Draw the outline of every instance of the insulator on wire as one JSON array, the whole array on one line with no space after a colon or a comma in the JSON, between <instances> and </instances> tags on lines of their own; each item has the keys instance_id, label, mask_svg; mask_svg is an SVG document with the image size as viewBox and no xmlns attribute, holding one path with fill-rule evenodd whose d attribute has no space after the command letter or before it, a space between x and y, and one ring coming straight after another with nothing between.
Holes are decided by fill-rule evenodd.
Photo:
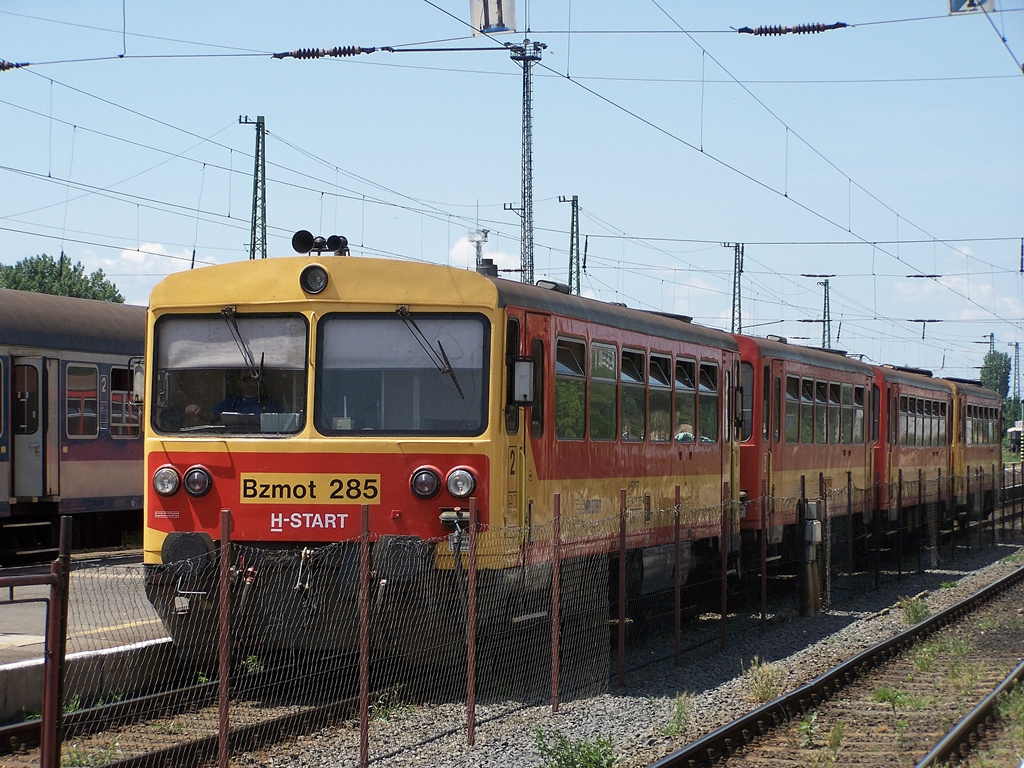
<instances>
[{"instance_id":1,"label":"insulator on wire","mask_svg":"<svg viewBox=\"0 0 1024 768\"><path fill-rule=\"evenodd\" d=\"M9 62L5 60L0 59L0 72L24 67L28 66L28 63L21 63Z\"/></svg>"},{"instance_id":2,"label":"insulator on wire","mask_svg":"<svg viewBox=\"0 0 1024 768\"><path fill-rule=\"evenodd\" d=\"M312 49L308 48L298 49L290 52L276 53L272 56L279 59L289 57L299 59L314 59L326 57L344 57L353 56L365 53L367 54L375 52L377 48L363 48L359 46L341 46L328 49Z\"/></svg>"},{"instance_id":3,"label":"insulator on wire","mask_svg":"<svg viewBox=\"0 0 1024 768\"><path fill-rule=\"evenodd\" d=\"M791 27L779 25L758 26L753 28L747 27L738 28L737 32L759 36L773 36L789 34L810 34L848 27L845 22L837 22L833 24L816 23L795 25Z\"/></svg>"}]
</instances>

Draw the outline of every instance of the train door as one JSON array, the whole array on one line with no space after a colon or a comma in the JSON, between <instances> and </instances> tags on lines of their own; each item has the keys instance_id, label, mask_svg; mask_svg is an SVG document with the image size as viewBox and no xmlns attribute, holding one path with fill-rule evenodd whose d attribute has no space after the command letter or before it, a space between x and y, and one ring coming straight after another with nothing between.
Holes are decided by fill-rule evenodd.
<instances>
[{"instance_id":1,"label":"train door","mask_svg":"<svg viewBox=\"0 0 1024 768\"><path fill-rule=\"evenodd\" d=\"M44 407L46 401L43 358L13 357L12 364L11 422L13 459L12 497L40 497L44 495L45 462L46 458Z\"/></svg>"},{"instance_id":2,"label":"train door","mask_svg":"<svg viewBox=\"0 0 1024 768\"><path fill-rule=\"evenodd\" d=\"M504 516L505 525L524 527L526 518L525 457L525 436L528 428L523 417L529 417L529 412L515 405L514 393L514 360L523 354L521 342L523 331L521 318L510 314L506 320L505 343L505 365L506 387L504 407L504 426L507 439L507 455L503 463L506 474L504 486L506 490L506 504Z\"/></svg>"},{"instance_id":3,"label":"train door","mask_svg":"<svg viewBox=\"0 0 1024 768\"><path fill-rule=\"evenodd\" d=\"M545 446L547 442L545 435L545 411L548 406L545 388L545 377L547 346L550 333L550 316L527 312L523 337L525 354L533 358L534 372L534 404L527 410L528 418L522 429L522 462L518 482L522 492L520 496L524 522L528 530L538 521L534 520L534 510L539 503L541 509L551 510L550 501L533 498L535 491L528 481L538 476L551 477L551 471L544 463L550 460Z\"/></svg>"}]
</instances>

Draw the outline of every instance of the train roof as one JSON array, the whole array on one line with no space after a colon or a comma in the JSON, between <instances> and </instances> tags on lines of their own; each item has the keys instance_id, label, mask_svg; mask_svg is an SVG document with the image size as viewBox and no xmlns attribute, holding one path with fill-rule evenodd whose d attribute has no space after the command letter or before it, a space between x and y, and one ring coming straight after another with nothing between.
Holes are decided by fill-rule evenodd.
<instances>
[{"instance_id":1,"label":"train roof","mask_svg":"<svg viewBox=\"0 0 1024 768\"><path fill-rule=\"evenodd\" d=\"M933 391L940 391L946 393L952 392L952 385L948 379L934 377L931 371L907 367L896 366L889 364L876 367L881 372L884 382L896 382Z\"/></svg>"},{"instance_id":2,"label":"train roof","mask_svg":"<svg viewBox=\"0 0 1024 768\"><path fill-rule=\"evenodd\" d=\"M976 399L981 399L1001 405L1003 400L997 392L981 385L980 381L956 378L950 380L955 391L959 394L963 394Z\"/></svg>"},{"instance_id":3,"label":"train roof","mask_svg":"<svg viewBox=\"0 0 1024 768\"><path fill-rule=\"evenodd\" d=\"M622 305L564 293L557 289L525 284L498 277L488 276L498 290L499 306L513 306L549 312L625 330L733 350L738 349L735 339L728 333L709 327L693 324L688 317L660 312L635 309Z\"/></svg>"},{"instance_id":4,"label":"train roof","mask_svg":"<svg viewBox=\"0 0 1024 768\"><path fill-rule=\"evenodd\" d=\"M94 353L117 354L130 356L143 354L146 330L146 307L0 288L0 344L18 347L71 350Z\"/></svg>"},{"instance_id":5,"label":"train roof","mask_svg":"<svg viewBox=\"0 0 1024 768\"><path fill-rule=\"evenodd\" d=\"M762 356L766 356L793 361L798 363L849 372L871 374L872 366L859 360L848 357L845 351L790 344L781 338L761 337L738 335L741 346L749 344L758 347Z\"/></svg>"},{"instance_id":6,"label":"train roof","mask_svg":"<svg viewBox=\"0 0 1024 768\"><path fill-rule=\"evenodd\" d=\"M327 302L380 303L383 284L393 289L392 300L398 304L447 303L454 307L516 307L552 313L626 330L734 350L738 348L734 339L726 332L689 323L688 318L635 309L569 294L546 287L530 285L466 269L416 262L323 254L228 263L169 275L152 290L151 307L157 313L173 308L225 305L237 305L240 311L249 311L254 302L265 306L310 300L299 288L298 277L304 267L318 263L330 273L330 284L317 298Z\"/></svg>"}]
</instances>

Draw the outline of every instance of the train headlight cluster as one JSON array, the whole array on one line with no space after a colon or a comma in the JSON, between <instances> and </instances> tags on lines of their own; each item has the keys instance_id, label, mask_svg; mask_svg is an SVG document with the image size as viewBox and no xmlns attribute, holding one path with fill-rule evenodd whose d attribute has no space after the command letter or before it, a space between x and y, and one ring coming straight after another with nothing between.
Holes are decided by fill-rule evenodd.
<instances>
[{"instance_id":1,"label":"train headlight cluster","mask_svg":"<svg viewBox=\"0 0 1024 768\"><path fill-rule=\"evenodd\" d=\"M210 489L212 485L212 479L208 471L204 467L196 465L190 468L186 472L183 479L183 484L186 492L193 497L200 497L206 494Z\"/></svg>"},{"instance_id":2,"label":"train headlight cluster","mask_svg":"<svg viewBox=\"0 0 1024 768\"><path fill-rule=\"evenodd\" d=\"M446 484L448 490L451 495L457 498L467 498L474 492L476 484L475 478L471 472L464 468L456 468L449 473L447 477Z\"/></svg>"},{"instance_id":3,"label":"train headlight cluster","mask_svg":"<svg viewBox=\"0 0 1024 768\"><path fill-rule=\"evenodd\" d=\"M180 489L181 479L178 473L173 467L167 466L162 466L154 472L152 481L154 489L160 496L172 496Z\"/></svg>"},{"instance_id":4,"label":"train headlight cluster","mask_svg":"<svg viewBox=\"0 0 1024 768\"><path fill-rule=\"evenodd\" d=\"M421 467L414 472L411 479L411 488L415 495L426 500L433 497L440 491L441 483L439 474L431 468L427 467Z\"/></svg>"}]
</instances>

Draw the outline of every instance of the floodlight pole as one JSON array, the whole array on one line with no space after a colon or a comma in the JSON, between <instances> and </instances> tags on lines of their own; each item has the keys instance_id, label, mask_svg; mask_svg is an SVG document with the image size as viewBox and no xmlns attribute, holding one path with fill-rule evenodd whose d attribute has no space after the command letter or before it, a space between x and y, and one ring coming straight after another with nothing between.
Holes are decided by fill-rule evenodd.
<instances>
[{"instance_id":1,"label":"floodlight pole","mask_svg":"<svg viewBox=\"0 0 1024 768\"><path fill-rule=\"evenodd\" d=\"M521 207L520 211L522 232L521 241L521 281L530 285L534 282L533 213L532 200L533 190L532 167L532 67L541 57L545 44L524 39L523 45L509 45L511 59L523 67L522 140L522 168Z\"/></svg>"}]
</instances>

